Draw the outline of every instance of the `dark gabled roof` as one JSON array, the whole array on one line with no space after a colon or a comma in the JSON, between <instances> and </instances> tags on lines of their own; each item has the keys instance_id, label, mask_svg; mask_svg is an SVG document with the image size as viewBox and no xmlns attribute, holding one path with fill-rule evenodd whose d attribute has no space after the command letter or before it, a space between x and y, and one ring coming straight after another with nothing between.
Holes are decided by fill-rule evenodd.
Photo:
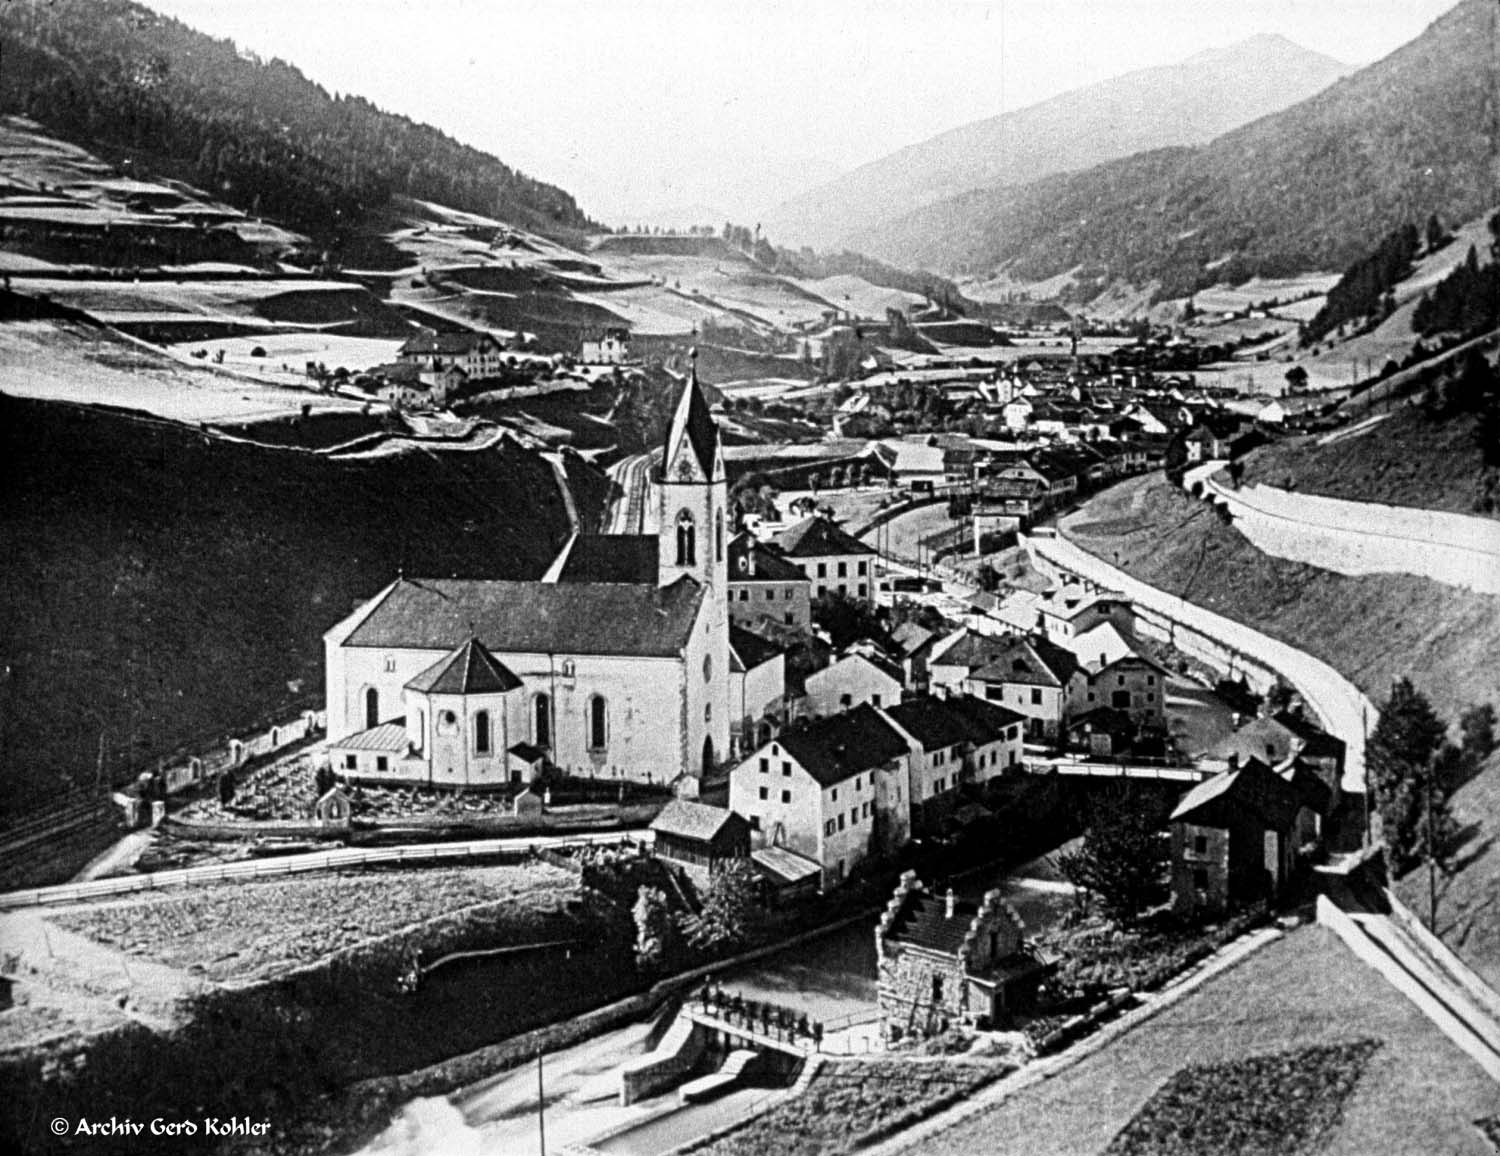
<instances>
[{"instance_id":1,"label":"dark gabled roof","mask_svg":"<svg viewBox=\"0 0 1500 1156\"><path fill-rule=\"evenodd\" d=\"M546 758L546 751L529 743L519 742L509 747L509 753L514 755L528 764L534 764Z\"/></svg>"},{"instance_id":2,"label":"dark gabled roof","mask_svg":"<svg viewBox=\"0 0 1500 1156\"><path fill-rule=\"evenodd\" d=\"M1260 760L1252 758L1240 767L1220 773L1194 787L1182 797L1170 817L1171 822L1197 822L1200 826L1226 826L1228 813L1241 809L1256 816L1270 829L1285 830L1294 822L1300 800L1295 789Z\"/></svg>"},{"instance_id":3,"label":"dark gabled roof","mask_svg":"<svg viewBox=\"0 0 1500 1156\"><path fill-rule=\"evenodd\" d=\"M731 810L687 800L673 799L649 826L652 831L705 842L712 841L728 826L746 826L746 821Z\"/></svg>"},{"instance_id":4,"label":"dark gabled roof","mask_svg":"<svg viewBox=\"0 0 1500 1156\"><path fill-rule=\"evenodd\" d=\"M985 666L972 673L971 677L983 682L1063 687L1080 668L1077 658L1070 652L1039 636L1033 636L1027 639L1012 640L1009 646Z\"/></svg>"},{"instance_id":5,"label":"dark gabled roof","mask_svg":"<svg viewBox=\"0 0 1500 1156\"><path fill-rule=\"evenodd\" d=\"M800 568L787 561L774 545L758 542L750 533L742 533L732 538L728 545L729 582L808 582L807 577ZM753 560L753 573L750 565Z\"/></svg>"},{"instance_id":6,"label":"dark gabled roof","mask_svg":"<svg viewBox=\"0 0 1500 1156\"><path fill-rule=\"evenodd\" d=\"M946 898L932 895L924 890L908 895L901 911L886 937L948 955L954 955L960 950L979 911L979 904L972 900L956 898L952 918L946 915Z\"/></svg>"},{"instance_id":7,"label":"dark gabled roof","mask_svg":"<svg viewBox=\"0 0 1500 1156\"><path fill-rule=\"evenodd\" d=\"M930 696L923 696L886 709L886 715L915 740L926 751L945 749L970 740L970 731L963 716L957 711L950 708L946 700Z\"/></svg>"},{"instance_id":8,"label":"dark gabled roof","mask_svg":"<svg viewBox=\"0 0 1500 1156\"><path fill-rule=\"evenodd\" d=\"M1301 803L1320 815L1326 816L1330 813L1333 797L1333 791L1314 767L1298 759L1293 765L1293 770L1289 780Z\"/></svg>"},{"instance_id":9,"label":"dark gabled roof","mask_svg":"<svg viewBox=\"0 0 1500 1156\"><path fill-rule=\"evenodd\" d=\"M483 343L496 344L493 338L483 333L465 331L448 333L426 333L415 335L402 344L398 352L402 354L430 355L434 354L461 355L469 353L475 346Z\"/></svg>"},{"instance_id":10,"label":"dark gabled roof","mask_svg":"<svg viewBox=\"0 0 1500 1156\"><path fill-rule=\"evenodd\" d=\"M821 557L858 554L875 555L876 551L827 519L814 516L805 519L778 535L778 545L786 556L796 558Z\"/></svg>"},{"instance_id":11,"label":"dark gabled roof","mask_svg":"<svg viewBox=\"0 0 1500 1156\"><path fill-rule=\"evenodd\" d=\"M472 637L453 652L408 682L406 687L421 693L462 695L504 693L522 686L521 680L492 654L476 637Z\"/></svg>"},{"instance_id":12,"label":"dark gabled roof","mask_svg":"<svg viewBox=\"0 0 1500 1156\"><path fill-rule=\"evenodd\" d=\"M1325 731L1302 716L1289 711L1282 711L1272 716L1274 721L1293 733L1303 744L1299 754L1312 758L1324 758L1343 759L1346 747L1343 741Z\"/></svg>"},{"instance_id":13,"label":"dark gabled roof","mask_svg":"<svg viewBox=\"0 0 1500 1156\"><path fill-rule=\"evenodd\" d=\"M617 583L656 584L659 574L659 539L654 535L610 535L581 535L574 539L562 568L557 575L557 581L567 583Z\"/></svg>"},{"instance_id":14,"label":"dark gabled roof","mask_svg":"<svg viewBox=\"0 0 1500 1156\"><path fill-rule=\"evenodd\" d=\"M868 704L781 733L776 740L822 786L831 786L909 754L909 748L904 738L886 720L878 710Z\"/></svg>"},{"instance_id":15,"label":"dark gabled roof","mask_svg":"<svg viewBox=\"0 0 1500 1156\"><path fill-rule=\"evenodd\" d=\"M1134 733L1135 725L1128 712L1107 706L1100 706L1073 716L1068 723L1067 730L1071 733L1084 731L1106 733L1112 735L1129 735Z\"/></svg>"},{"instance_id":16,"label":"dark gabled roof","mask_svg":"<svg viewBox=\"0 0 1500 1156\"><path fill-rule=\"evenodd\" d=\"M731 623L729 630L729 643L733 658L737 657L745 670L751 670L784 654L784 650L773 642L754 633Z\"/></svg>"},{"instance_id":17,"label":"dark gabled roof","mask_svg":"<svg viewBox=\"0 0 1500 1156\"><path fill-rule=\"evenodd\" d=\"M901 654L908 657L912 656L926 648L930 648L937 638L936 633L923 627L911 620L901 624L891 635L891 639Z\"/></svg>"},{"instance_id":18,"label":"dark gabled roof","mask_svg":"<svg viewBox=\"0 0 1500 1156\"><path fill-rule=\"evenodd\" d=\"M478 635L492 651L574 655L677 656L684 649L702 604L702 588L686 577L666 587L623 584L578 584L456 579L399 580L343 642L348 647L448 650L470 635Z\"/></svg>"},{"instance_id":19,"label":"dark gabled roof","mask_svg":"<svg viewBox=\"0 0 1500 1156\"><path fill-rule=\"evenodd\" d=\"M994 741L1005 728L1027 721L1024 715L1000 705L971 695L953 695L946 700L951 708L960 713L969 729L971 741L982 744Z\"/></svg>"},{"instance_id":20,"label":"dark gabled roof","mask_svg":"<svg viewBox=\"0 0 1500 1156\"><path fill-rule=\"evenodd\" d=\"M1008 650L1015 640L1009 635L991 636L968 631L962 639L944 651L931 662L935 666L963 666L972 671L986 665Z\"/></svg>"},{"instance_id":21,"label":"dark gabled roof","mask_svg":"<svg viewBox=\"0 0 1500 1156\"><path fill-rule=\"evenodd\" d=\"M692 369L667 434L663 454L664 468L671 464L673 447L684 433L690 448L705 478L712 479L719 442L718 429L700 388L695 365Z\"/></svg>"},{"instance_id":22,"label":"dark gabled roof","mask_svg":"<svg viewBox=\"0 0 1500 1156\"><path fill-rule=\"evenodd\" d=\"M1025 721L1022 715L1003 707L969 695L945 698L926 696L909 700L886 710L886 714L928 752L966 742L981 746L997 740L1009 726Z\"/></svg>"}]
</instances>

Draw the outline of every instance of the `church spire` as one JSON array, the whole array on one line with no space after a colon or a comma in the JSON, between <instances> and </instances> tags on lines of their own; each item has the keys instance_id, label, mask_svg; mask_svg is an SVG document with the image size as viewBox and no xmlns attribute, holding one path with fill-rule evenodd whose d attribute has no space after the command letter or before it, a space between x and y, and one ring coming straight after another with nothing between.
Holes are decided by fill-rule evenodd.
<instances>
[{"instance_id":1,"label":"church spire","mask_svg":"<svg viewBox=\"0 0 1500 1156\"><path fill-rule=\"evenodd\" d=\"M686 453L696 463L699 472L696 481L716 481L715 472L719 446L718 431L700 387L696 370L697 349L689 351L690 360L688 378L667 434L663 456L664 470L677 468L680 477L681 463Z\"/></svg>"}]
</instances>

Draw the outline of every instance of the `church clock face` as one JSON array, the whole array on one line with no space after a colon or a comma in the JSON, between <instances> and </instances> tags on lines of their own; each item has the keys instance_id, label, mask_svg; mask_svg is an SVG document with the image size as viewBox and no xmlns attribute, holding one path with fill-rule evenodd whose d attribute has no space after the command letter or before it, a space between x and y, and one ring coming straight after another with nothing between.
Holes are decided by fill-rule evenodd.
<instances>
[{"instance_id":1,"label":"church clock face","mask_svg":"<svg viewBox=\"0 0 1500 1156\"><path fill-rule=\"evenodd\" d=\"M677 476L680 481L689 481L693 480L694 472L691 463L685 459L681 461L677 470Z\"/></svg>"}]
</instances>

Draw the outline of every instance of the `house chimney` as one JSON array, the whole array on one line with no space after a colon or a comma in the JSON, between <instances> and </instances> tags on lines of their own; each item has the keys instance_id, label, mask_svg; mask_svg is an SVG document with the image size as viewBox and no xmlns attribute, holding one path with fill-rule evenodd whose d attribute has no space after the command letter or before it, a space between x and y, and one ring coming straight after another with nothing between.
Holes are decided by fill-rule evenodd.
<instances>
[{"instance_id":1,"label":"house chimney","mask_svg":"<svg viewBox=\"0 0 1500 1156\"><path fill-rule=\"evenodd\" d=\"M953 890L950 886L946 891L945 906L945 917L949 919L954 918L956 897Z\"/></svg>"}]
</instances>

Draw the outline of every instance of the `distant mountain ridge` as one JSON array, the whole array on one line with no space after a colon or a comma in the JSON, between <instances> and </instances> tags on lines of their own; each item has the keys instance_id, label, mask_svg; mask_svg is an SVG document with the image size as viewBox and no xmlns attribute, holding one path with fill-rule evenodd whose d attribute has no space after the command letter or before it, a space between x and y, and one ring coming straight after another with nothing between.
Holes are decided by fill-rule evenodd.
<instances>
[{"instance_id":1,"label":"distant mountain ridge","mask_svg":"<svg viewBox=\"0 0 1500 1156\"><path fill-rule=\"evenodd\" d=\"M1144 69L1074 90L1027 107L964 125L870 163L783 204L764 218L769 231L784 243L822 245L853 240L881 222L973 189L1023 184L1050 175L1165 146L1198 144L1320 91L1349 70L1348 66L1275 35L1260 35L1227 47L1202 52L1176 64Z\"/></svg>"},{"instance_id":2,"label":"distant mountain ridge","mask_svg":"<svg viewBox=\"0 0 1500 1156\"><path fill-rule=\"evenodd\" d=\"M1077 297L1085 299L1115 279L1157 287L1158 297L1180 296L1212 283L1344 268L1395 227L1437 213L1450 222L1472 218L1492 203L1500 181L1500 43L1495 0L1463 0L1410 44L1301 103L1232 131L1203 146L1155 150L1016 188L973 191L852 235L844 243L887 261L951 272L1004 272L1032 282L1077 269Z\"/></svg>"}]
</instances>

